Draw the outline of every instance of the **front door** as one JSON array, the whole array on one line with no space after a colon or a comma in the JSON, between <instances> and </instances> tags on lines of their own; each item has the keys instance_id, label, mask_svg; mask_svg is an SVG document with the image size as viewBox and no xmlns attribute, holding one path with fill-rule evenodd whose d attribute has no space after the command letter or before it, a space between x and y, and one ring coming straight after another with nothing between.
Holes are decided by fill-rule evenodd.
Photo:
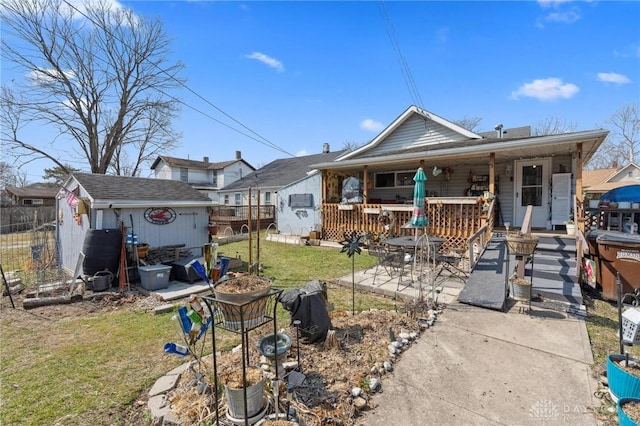
<instances>
[{"instance_id":1,"label":"front door","mask_svg":"<svg viewBox=\"0 0 640 426\"><path fill-rule=\"evenodd\" d=\"M544 158L540 159L516 161L515 166L514 205L514 227L521 227L528 204L532 206L532 228L545 228L549 217L549 181L551 165L551 158Z\"/></svg>"}]
</instances>

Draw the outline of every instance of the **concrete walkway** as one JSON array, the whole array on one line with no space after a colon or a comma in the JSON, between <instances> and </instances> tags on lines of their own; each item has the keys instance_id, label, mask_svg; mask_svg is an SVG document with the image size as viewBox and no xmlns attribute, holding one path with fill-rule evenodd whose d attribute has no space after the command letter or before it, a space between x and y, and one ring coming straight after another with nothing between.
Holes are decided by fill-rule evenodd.
<instances>
[{"instance_id":1,"label":"concrete walkway","mask_svg":"<svg viewBox=\"0 0 640 426\"><path fill-rule=\"evenodd\" d=\"M523 313L515 306L505 313L457 303L453 303L446 308L434 326L423 333L417 343L404 353L394 367L393 378L384 378L382 393L373 397L375 408L365 414L358 424L368 426L397 424L412 425L596 425L596 420L590 409L600 404L593 396L597 384L591 373L590 366L593 360L585 324L581 317L537 308L530 315Z\"/></svg>"}]
</instances>

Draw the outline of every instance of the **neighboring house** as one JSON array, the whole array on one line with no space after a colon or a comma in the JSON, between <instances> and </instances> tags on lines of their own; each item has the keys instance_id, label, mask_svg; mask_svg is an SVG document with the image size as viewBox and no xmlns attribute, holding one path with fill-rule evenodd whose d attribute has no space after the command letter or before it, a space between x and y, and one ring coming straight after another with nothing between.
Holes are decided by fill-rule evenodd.
<instances>
[{"instance_id":1,"label":"neighboring house","mask_svg":"<svg viewBox=\"0 0 640 426\"><path fill-rule=\"evenodd\" d=\"M602 195L610 190L618 187L636 184L640 184L640 167L634 163L631 163L621 168L597 169L583 172L583 191L585 199L598 199Z\"/></svg>"},{"instance_id":2,"label":"neighboring house","mask_svg":"<svg viewBox=\"0 0 640 426\"><path fill-rule=\"evenodd\" d=\"M7 233L23 231L37 227L45 223L50 223L54 221L55 217L55 199L58 188L45 186L14 187L8 186L1 192L2 204L0 211L0 233Z\"/></svg>"},{"instance_id":3,"label":"neighboring house","mask_svg":"<svg viewBox=\"0 0 640 426\"><path fill-rule=\"evenodd\" d=\"M283 186L288 185L305 177L312 172L311 165L321 161L333 161L346 151L330 152L329 145L325 144L323 148L323 153L275 160L239 180L227 185L219 191L221 203L225 205L248 205L249 187L254 190L252 204L256 205L255 191L260 189L260 205L275 205L286 204L289 200L280 200L277 193Z\"/></svg>"},{"instance_id":4,"label":"neighboring house","mask_svg":"<svg viewBox=\"0 0 640 426\"><path fill-rule=\"evenodd\" d=\"M324 143L322 153L318 154L275 160L241 179L226 186L219 191L221 203L227 206L245 206L249 204L249 191L251 187L251 206L256 206L259 202L261 206L274 206L277 210L277 226L280 231L297 234L303 231L307 232L319 221L314 216L320 205L322 199L320 175L309 166L315 163L334 160L347 151L330 152L329 145ZM294 183L300 183L294 187L288 187ZM260 197L259 201L256 196L259 190ZM283 214L283 223L279 220ZM284 194L279 193L284 189Z\"/></svg>"},{"instance_id":5,"label":"neighboring house","mask_svg":"<svg viewBox=\"0 0 640 426\"><path fill-rule=\"evenodd\" d=\"M581 187L582 164L589 160L609 133L603 129L542 136L530 136L528 128L507 129L501 124L495 127L496 133L476 134L421 108L412 105L369 143L335 161L323 161L310 166L323 172L322 232L324 238L340 241L349 232L384 232L377 217L384 210L392 211L397 219L393 233L400 234L410 231L401 228L411 217L413 185L412 179L419 166L427 173L425 209L430 220L428 233L447 238L449 244L465 249L469 239L485 225L489 234L494 223L510 224L512 228L522 226L527 206L532 205L532 228L551 228L565 223L575 206L576 187ZM347 206L340 204L340 182L351 175L362 180L362 204Z\"/></svg>"},{"instance_id":6,"label":"neighboring house","mask_svg":"<svg viewBox=\"0 0 640 426\"><path fill-rule=\"evenodd\" d=\"M303 178L282 187L278 190L277 223L278 232L304 236L309 235L310 231L321 231L321 216L322 198L321 194L322 180L321 172L316 171Z\"/></svg>"},{"instance_id":7,"label":"neighboring house","mask_svg":"<svg viewBox=\"0 0 640 426\"><path fill-rule=\"evenodd\" d=\"M242 152L236 151L236 160L217 162L210 162L208 157L203 157L202 161L178 158L166 156L159 156L150 167L155 173L155 178L160 179L178 180L188 183L198 190L202 192L216 204L220 203L218 194L218 190L226 185L238 180L254 171L256 169L240 157Z\"/></svg>"},{"instance_id":8,"label":"neighboring house","mask_svg":"<svg viewBox=\"0 0 640 426\"><path fill-rule=\"evenodd\" d=\"M43 187L39 186L17 187L7 186L5 190L10 198L13 205L18 206L51 206L55 205L55 200L58 189L57 187Z\"/></svg>"},{"instance_id":9,"label":"neighboring house","mask_svg":"<svg viewBox=\"0 0 640 426\"><path fill-rule=\"evenodd\" d=\"M117 234L123 225L138 236L138 242L148 244L151 249L168 246L181 245L193 250L194 257L201 255L201 247L208 243L208 211L212 204L211 200L188 184L177 180L156 179L83 173L75 173L69 176L58 193L58 233L61 263L66 272L71 273L75 270L81 251L85 249L87 234L98 235L100 230L110 230ZM108 255L105 243L104 256Z\"/></svg>"}]
</instances>

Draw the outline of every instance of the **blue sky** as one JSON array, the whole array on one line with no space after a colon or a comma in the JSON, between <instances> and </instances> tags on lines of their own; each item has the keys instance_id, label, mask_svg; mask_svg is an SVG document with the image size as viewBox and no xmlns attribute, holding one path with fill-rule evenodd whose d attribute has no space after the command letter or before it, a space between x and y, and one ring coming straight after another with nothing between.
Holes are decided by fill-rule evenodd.
<instances>
[{"instance_id":1,"label":"blue sky","mask_svg":"<svg viewBox=\"0 0 640 426\"><path fill-rule=\"evenodd\" d=\"M338 1L312 2L121 1L123 6L132 8L137 14L160 17L172 42L175 58L186 65L183 75L188 87L212 103L216 109L184 89L177 94L184 102L239 130L249 132L220 112L226 113L282 150L275 150L184 106L175 127L183 134L180 148L165 154L185 158L219 161L234 159L236 149L255 167L286 156L319 153L326 142L336 151L346 142L363 143L371 139L413 103L447 119L456 120L466 117L482 117L478 131L492 130L498 122L510 127L536 124L552 116L573 124L580 130L599 128L619 107L640 101L640 2L578 1L458 2ZM27 168L29 181L38 181L47 163L31 163ZM415 90L410 91L406 71L410 72Z\"/></svg>"}]
</instances>

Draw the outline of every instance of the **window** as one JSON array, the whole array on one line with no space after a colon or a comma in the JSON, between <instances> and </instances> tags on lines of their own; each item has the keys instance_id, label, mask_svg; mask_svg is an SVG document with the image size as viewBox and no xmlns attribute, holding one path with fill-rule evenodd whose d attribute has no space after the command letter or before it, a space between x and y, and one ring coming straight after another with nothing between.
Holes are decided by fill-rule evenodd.
<instances>
[{"instance_id":1,"label":"window","mask_svg":"<svg viewBox=\"0 0 640 426\"><path fill-rule=\"evenodd\" d=\"M543 172L542 174L543 165L533 165L531 166L526 166L522 168L522 189L521 206L525 207L529 205L536 206L542 206L542 194L543 184L542 180Z\"/></svg>"},{"instance_id":2,"label":"window","mask_svg":"<svg viewBox=\"0 0 640 426\"><path fill-rule=\"evenodd\" d=\"M400 171L396 172L375 173L375 188L388 188L408 186L414 186L413 178L415 174L415 171Z\"/></svg>"},{"instance_id":3,"label":"window","mask_svg":"<svg viewBox=\"0 0 640 426\"><path fill-rule=\"evenodd\" d=\"M242 194L240 193L236 193L234 194L235 200L235 205L242 205Z\"/></svg>"},{"instance_id":4,"label":"window","mask_svg":"<svg viewBox=\"0 0 640 426\"><path fill-rule=\"evenodd\" d=\"M230 195L226 194L224 196L224 205L229 205L229 196Z\"/></svg>"},{"instance_id":5,"label":"window","mask_svg":"<svg viewBox=\"0 0 640 426\"><path fill-rule=\"evenodd\" d=\"M44 204L43 199L23 199L23 205L42 205Z\"/></svg>"},{"instance_id":6,"label":"window","mask_svg":"<svg viewBox=\"0 0 640 426\"><path fill-rule=\"evenodd\" d=\"M309 208L313 207L313 194L290 194L288 202L289 202L289 207L294 208Z\"/></svg>"},{"instance_id":7,"label":"window","mask_svg":"<svg viewBox=\"0 0 640 426\"><path fill-rule=\"evenodd\" d=\"M264 201L265 205L271 204L271 192L265 192L264 195Z\"/></svg>"},{"instance_id":8,"label":"window","mask_svg":"<svg viewBox=\"0 0 640 426\"><path fill-rule=\"evenodd\" d=\"M395 178L395 173L377 173L375 176L375 187L378 188L388 187L392 187L394 186Z\"/></svg>"},{"instance_id":9,"label":"window","mask_svg":"<svg viewBox=\"0 0 640 426\"><path fill-rule=\"evenodd\" d=\"M180 180L184 182L188 182L188 169L186 168L180 168Z\"/></svg>"}]
</instances>

